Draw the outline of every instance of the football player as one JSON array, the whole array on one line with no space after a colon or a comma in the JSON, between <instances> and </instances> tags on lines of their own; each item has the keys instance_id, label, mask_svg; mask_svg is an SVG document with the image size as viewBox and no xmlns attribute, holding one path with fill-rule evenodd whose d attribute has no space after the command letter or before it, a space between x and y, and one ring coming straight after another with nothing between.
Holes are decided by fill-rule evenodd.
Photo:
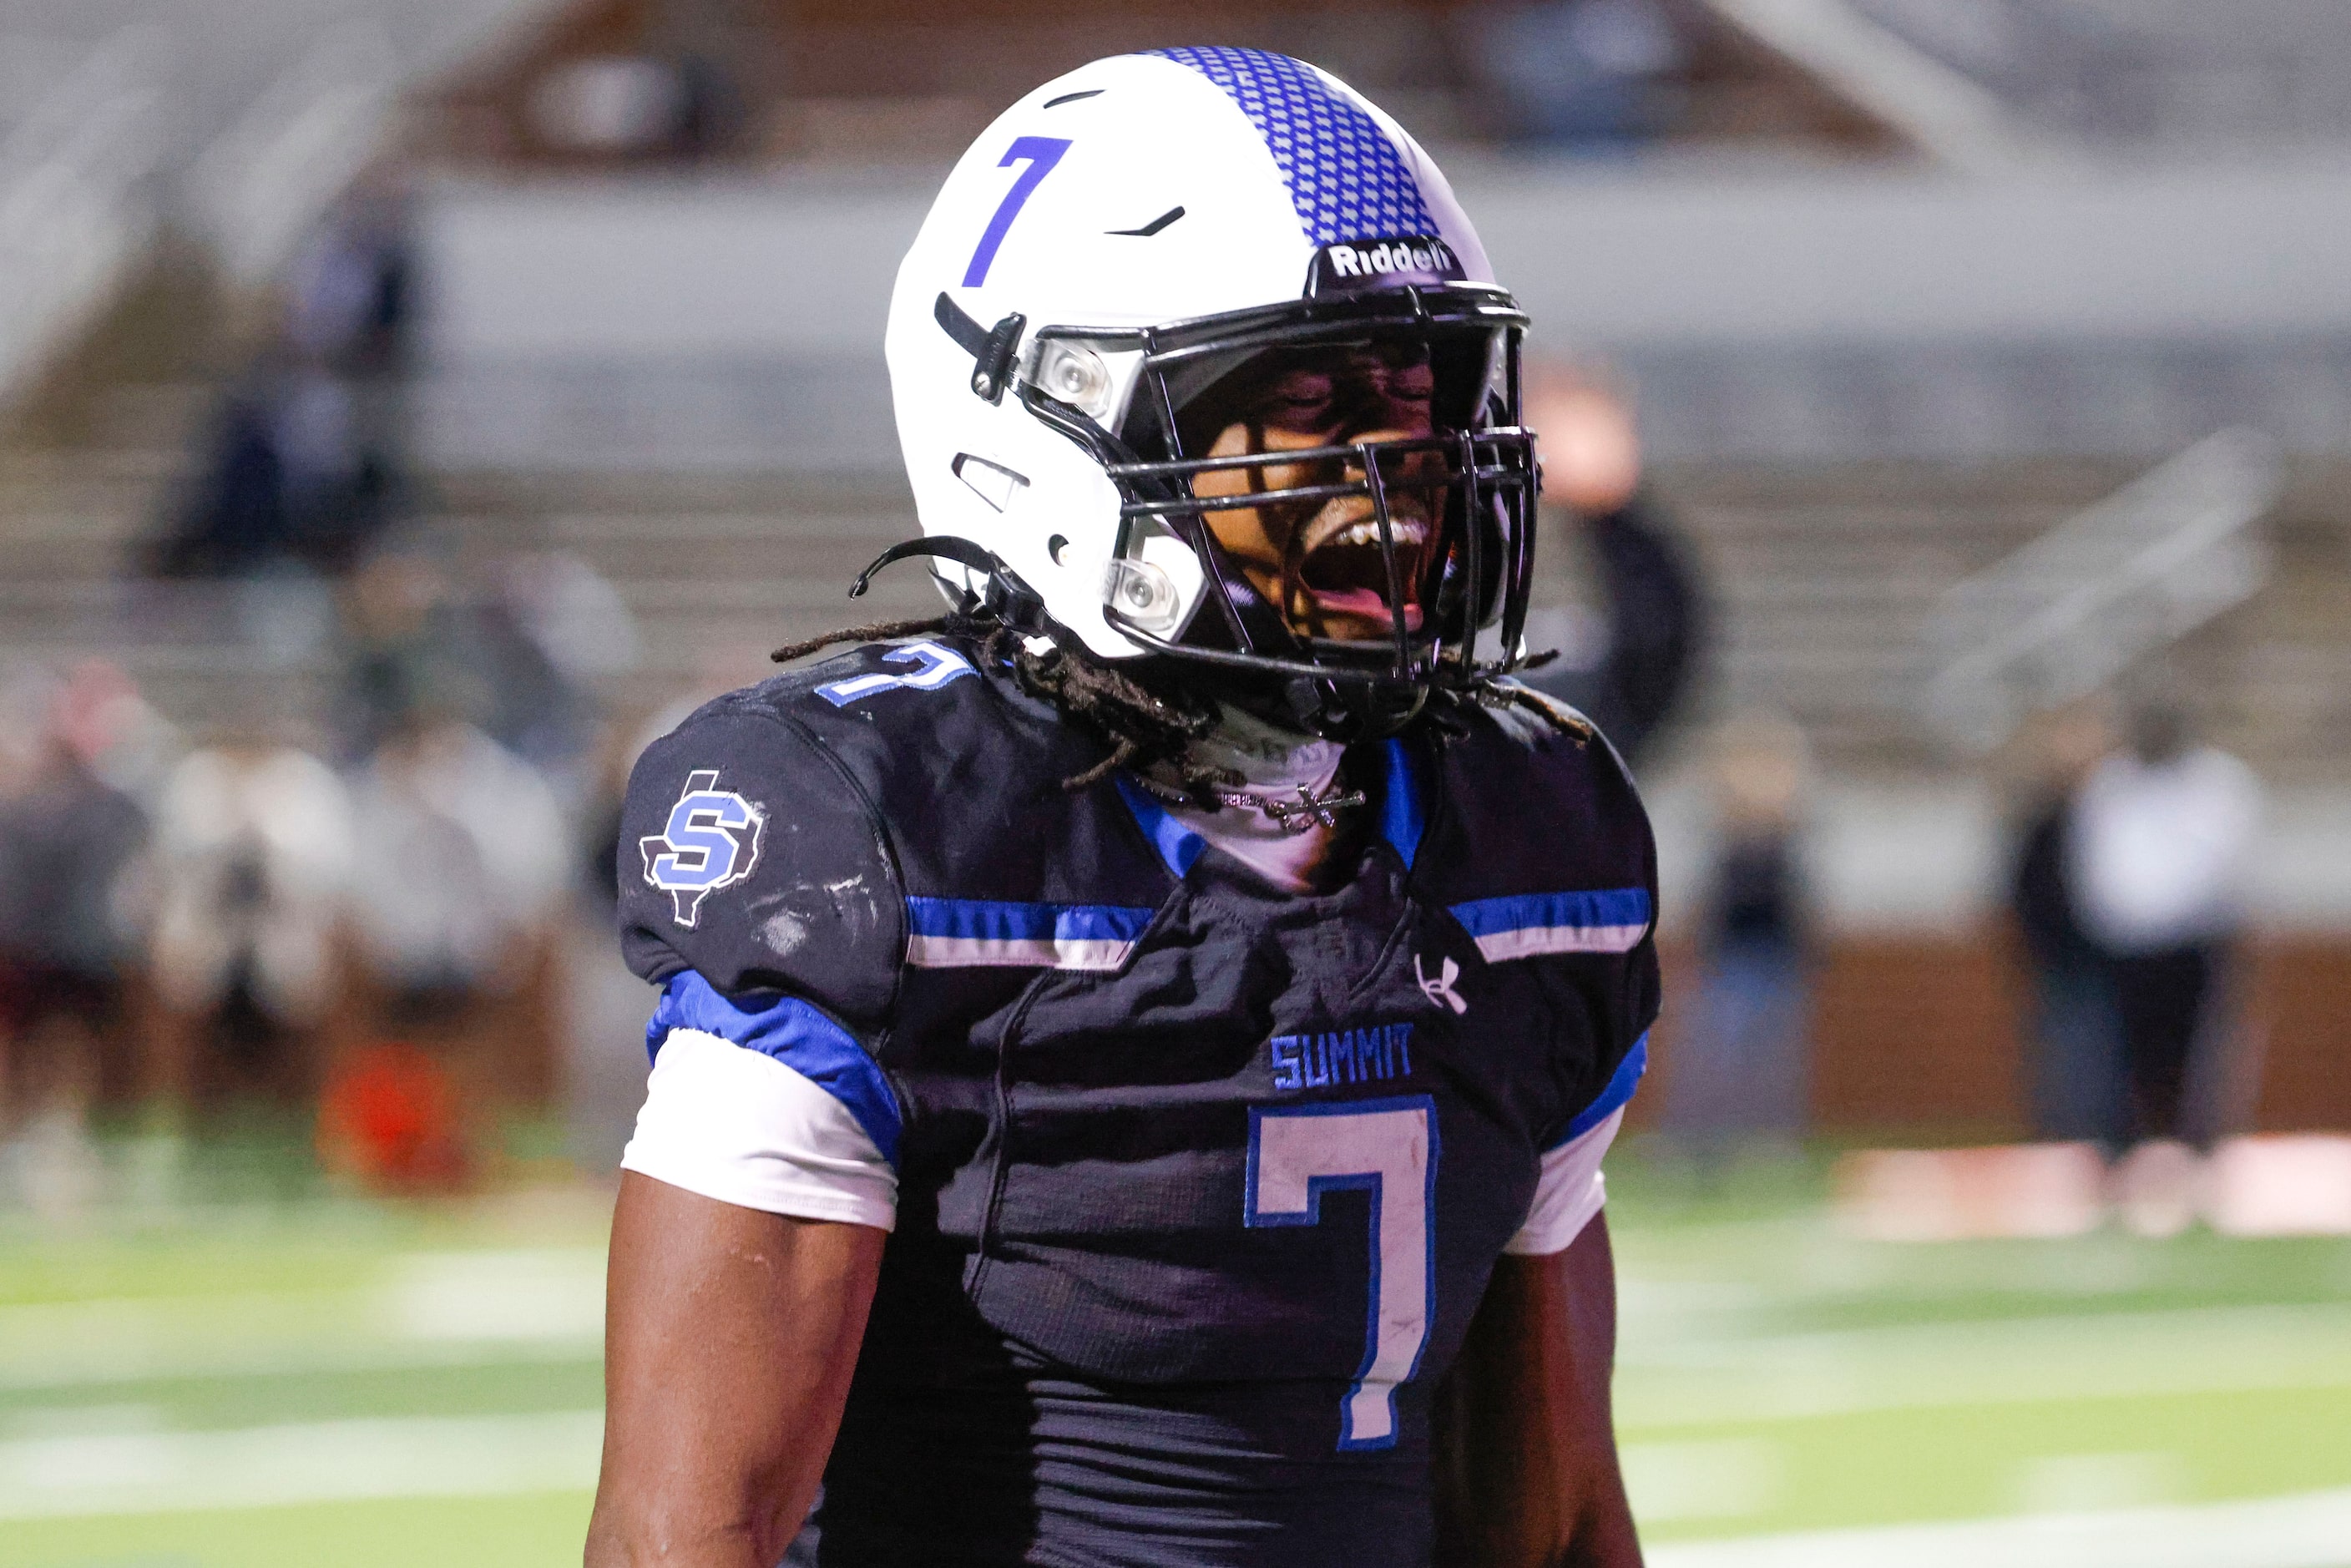
<instances>
[{"instance_id":1,"label":"football player","mask_svg":"<svg viewBox=\"0 0 2351 1568\"><path fill-rule=\"evenodd\" d=\"M1519 686L1537 473L1517 412L1522 317L1435 167L1391 119L1319 69L1256 50L1183 48L1102 60L1036 90L998 120L952 172L900 271L885 340L902 442L924 534L882 558L926 557L953 608L937 621L856 629L852 652L713 702L649 749L634 771L623 841L625 951L659 995L649 1092L625 1160L611 1256L607 1438L590 1564L1636 1564L1607 1406L1614 1312L1598 1164L1641 1069L1656 1000L1651 835L1615 754L1580 718Z\"/></svg>"}]
</instances>

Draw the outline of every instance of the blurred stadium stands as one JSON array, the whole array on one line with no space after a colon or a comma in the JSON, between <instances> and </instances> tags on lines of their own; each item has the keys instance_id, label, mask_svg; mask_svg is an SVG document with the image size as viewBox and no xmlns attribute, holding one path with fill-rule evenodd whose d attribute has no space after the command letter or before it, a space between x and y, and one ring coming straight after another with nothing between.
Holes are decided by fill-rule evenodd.
<instances>
[{"instance_id":1,"label":"blurred stadium stands","mask_svg":"<svg viewBox=\"0 0 2351 1568\"><path fill-rule=\"evenodd\" d=\"M267 277L339 189L380 146L402 87L461 57L519 9L515 0L401 0L185 6L156 0L11 0L0 9L0 205L8 238L0 252L0 295L13 303L0 334L0 387L27 376L141 260L160 225L173 224L204 237L230 275L250 285Z\"/></svg>"},{"instance_id":2,"label":"blurred stadium stands","mask_svg":"<svg viewBox=\"0 0 2351 1568\"><path fill-rule=\"evenodd\" d=\"M2193 5L1802 4L1667 6L1687 46L1683 105L1640 152L1588 160L1524 147L1475 112L1477 6L1276 7L1173 17L1012 0L952 22L886 7L452 4L221 7L216 27L177 9L19 4L0 30L114 82L117 159L115 259L79 264L79 295L8 316L26 364L5 486L5 650L53 664L96 652L121 660L171 717L195 729L268 699L314 712L332 668L328 591L310 580L152 584L126 570L197 454L203 422L303 226L379 152L405 163L425 306L411 413L420 504L404 534L473 583L514 551L562 549L610 578L643 630L642 659L603 692L618 715L644 715L698 681L750 678L760 648L830 623L852 565L907 526L876 341L893 261L971 117L1055 63L1205 27L1327 58L1396 104L1437 145L1550 352L1611 362L1636 392L1656 486L1677 504L1720 604L1720 634L1690 724L1765 705L1801 722L1824 768L1822 877L1834 921L1974 947L2001 852L1995 800L1927 722L1921 630L1942 594L2220 427L2258 429L2283 453L2283 498L2252 526L2273 569L2258 590L2166 653L2203 729L2285 789L2260 897L2298 933L2351 931L2351 863L2330 821L2351 761L2351 137L2318 109L2195 120L2220 99L2145 84L2322 77L2329 32L2314 8L2268 5L2223 30ZM726 58L727 131L684 148L662 132L565 141L549 97L582 61ZM1938 72L2000 123L2004 158L1987 164L1941 123L1873 107L1921 71ZM1653 787L1676 858L1704 859L1669 751ZM19 116L57 113L56 70L17 70L6 89ZM2190 118L2129 125L2099 97L2136 91ZM925 591L885 579L886 609L915 609ZM93 145L17 134L9 149Z\"/></svg>"},{"instance_id":3,"label":"blurred stadium stands","mask_svg":"<svg viewBox=\"0 0 2351 1568\"><path fill-rule=\"evenodd\" d=\"M2186 0L2005 0L1950 6L1928 0L1860 0L1855 7L1925 52L1967 74L2032 122L2100 146L2152 152L2338 144L2351 134L2351 47L2338 13L2324 0L2263 0L2223 8Z\"/></svg>"}]
</instances>

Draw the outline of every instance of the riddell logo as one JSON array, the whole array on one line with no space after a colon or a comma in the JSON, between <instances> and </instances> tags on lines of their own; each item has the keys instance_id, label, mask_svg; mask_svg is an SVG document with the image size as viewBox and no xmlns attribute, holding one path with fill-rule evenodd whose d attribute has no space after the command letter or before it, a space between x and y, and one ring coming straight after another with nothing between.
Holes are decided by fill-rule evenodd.
<instances>
[{"instance_id":1,"label":"riddell logo","mask_svg":"<svg viewBox=\"0 0 2351 1568\"><path fill-rule=\"evenodd\" d=\"M1318 250L1311 269L1309 292L1313 294L1462 278L1465 272L1456 253L1442 239L1418 235L1333 244Z\"/></svg>"}]
</instances>

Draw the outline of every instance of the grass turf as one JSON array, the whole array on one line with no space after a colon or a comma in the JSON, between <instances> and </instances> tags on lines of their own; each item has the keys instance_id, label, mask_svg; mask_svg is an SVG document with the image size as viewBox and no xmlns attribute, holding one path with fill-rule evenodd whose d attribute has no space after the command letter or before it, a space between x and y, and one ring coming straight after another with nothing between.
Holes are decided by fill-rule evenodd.
<instances>
[{"instance_id":1,"label":"grass turf","mask_svg":"<svg viewBox=\"0 0 2351 1568\"><path fill-rule=\"evenodd\" d=\"M419 1564L507 1568L577 1568L591 1497L585 1490L495 1498L414 1499L31 1521L0 1525L0 1558L19 1568L418 1568Z\"/></svg>"},{"instance_id":2,"label":"grass turf","mask_svg":"<svg viewBox=\"0 0 2351 1568\"><path fill-rule=\"evenodd\" d=\"M210 1207L109 1215L78 1234L0 1220L0 1562L35 1568L263 1568L269 1564L576 1563L588 1502L599 1377L594 1324L603 1197L587 1187L442 1207L365 1204L286 1184ZM2351 1243L2234 1240L2198 1233L2158 1243L2106 1233L2070 1242L1888 1246L1846 1239L1826 1218L1818 1163L1757 1170L1710 1194L1633 1150L1612 1165L1612 1218L1625 1283L1618 1418L1646 1534L1659 1542L2064 1509L2262 1497L2351 1484Z\"/></svg>"}]
</instances>

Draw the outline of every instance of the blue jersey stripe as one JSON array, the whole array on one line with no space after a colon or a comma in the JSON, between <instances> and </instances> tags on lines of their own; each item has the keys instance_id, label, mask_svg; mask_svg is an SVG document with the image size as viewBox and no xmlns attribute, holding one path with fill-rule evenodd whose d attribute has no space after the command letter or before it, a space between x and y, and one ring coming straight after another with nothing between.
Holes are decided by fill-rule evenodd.
<instances>
[{"instance_id":1,"label":"blue jersey stripe","mask_svg":"<svg viewBox=\"0 0 2351 1568\"><path fill-rule=\"evenodd\" d=\"M687 969L669 978L646 1029L648 1055L656 1055L672 1029L688 1029L710 1034L782 1062L829 1092L847 1109L894 1169L897 1163L902 1121L896 1095L878 1063L843 1027L811 1004L790 996L755 1010L739 1008L696 973Z\"/></svg>"},{"instance_id":2,"label":"blue jersey stripe","mask_svg":"<svg viewBox=\"0 0 2351 1568\"><path fill-rule=\"evenodd\" d=\"M918 936L995 941L1134 941L1142 935L1155 913L1150 908L1119 906L986 901L910 896L905 900L910 932Z\"/></svg>"},{"instance_id":3,"label":"blue jersey stripe","mask_svg":"<svg viewBox=\"0 0 2351 1568\"><path fill-rule=\"evenodd\" d=\"M1571 1120L1563 1133L1547 1147L1558 1148L1596 1127L1603 1120L1629 1103L1648 1064L1648 1035L1646 1030L1636 1040L1598 1097Z\"/></svg>"},{"instance_id":4,"label":"blue jersey stripe","mask_svg":"<svg viewBox=\"0 0 2351 1568\"><path fill-rule=\"evenodd\" d=\"M1646 888L1633 888L1505 896L1478 900L1450 906L1452 915L1474 938L1533 929L1607 929L1646 926L1651 915L1651 899Z\"/></svg>"},{"instance_id":5,"label":"blue jersey stripe","mask_svg":"<svg viewBox=\"0 0 2351 1568\"><path fill-rule=\"evenodd\" d=\"M1346 240L1437 235L1437 225L1400 148L1365 109L1312 68L1282 54L1226 47L1180 47L1151 51L1197 71L1227 93L1251 122L1270 152L1289 189L1302 231L1317 247Z\"/></svg>"},{"instance_id":6,"label":"blue jersey stripe","mask_svg":"<svg viewBox=\"0 0 2351 1568\"><path fill-rule=\"evenodd\" d=\"M1172 873L1179 881L1186 876L1207 845L1200 836L1176 821L1164 806L1123 774L1113 775L1114 781L1141 828L1150 839Z\"/></svg>"},{"instance_id":7,"label":"blue jersey stripe","mask_svg":"<svg viewBox=\"0 0 2351 1568\"><path fill-rule=\"evenodd\" d=\"M1411 869L1424 829L1424 817L1412 756L1401 737L1389 738L1386 747L1386 773L1381 827L1384 837L1395 850L1407 871Z\"/></svg>"}]
</instances>

